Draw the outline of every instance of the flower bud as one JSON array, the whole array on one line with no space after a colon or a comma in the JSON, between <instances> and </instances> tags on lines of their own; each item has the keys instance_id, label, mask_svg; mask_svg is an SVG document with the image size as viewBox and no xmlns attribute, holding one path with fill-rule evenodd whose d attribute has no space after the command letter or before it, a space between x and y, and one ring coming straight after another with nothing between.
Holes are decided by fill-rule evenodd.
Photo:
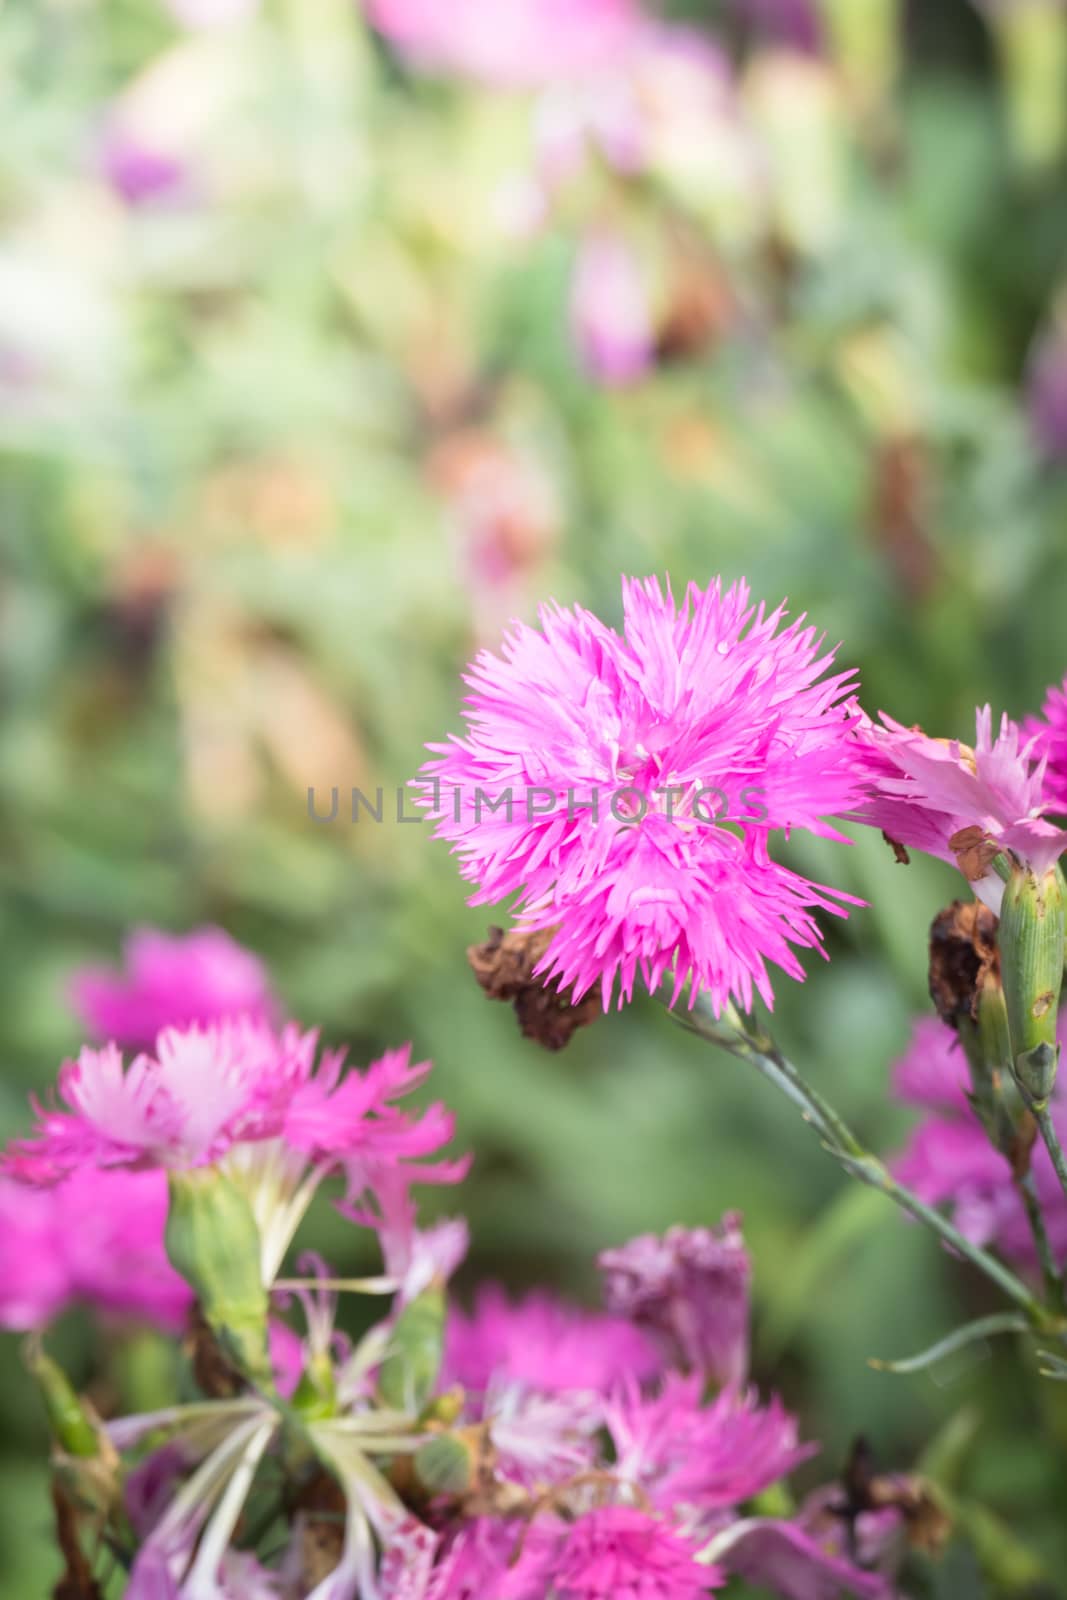
<instances>
[{"instance_id":1,"label":"flower bud","mask_svg":"<svg viewBox=\"0 0 1067 1600\"><path fill-rule=\"evenodd\" d=\"M169 1174L170 1202L165 1234L166 1253L172 1265L194 1289L204 1318L225 1354L246 1378L263 1388L273 1391L273 1376L268 1351L268 1297L262 1283L259 1232L246 1195L215 1167L203 1167Z\"/></svg>"},{"instance_id":2,"label":"flower bud","mask_svg":"<svg viewBox=\"0 0 1067 1600\"><path fill-rule=\"evenodd\" d=\"M54 1442L53 1465L57 1481L73 1506L101 1517L112 1515L121 1501L121 1468L118 1455L87 1404L78 1396L65 1372L44 1350L39 1339L31 1338L24 1347L24 1361L41 1392Z\"/></svg>"},{"instance_id":3,"label":"flower bud","mask_svg":"<svg viewBox=\"0 0 1067 1600\"><path fill-rule=\"evenodd\" d=\"M433 1283L403 1309L394 1327L388 1351L380 1369L378 1381L379 1394L385 1404L398 1410L418 1414L429 1400L439 1372L443 1352L445 1301L443 1287Z\"/></svg>"},{"instance_id":4,"label":"flower bud","mask_svg":"<svg viewBox=\"0 0 1067 1600\"><path fill-rule=\"evenodd\" d=\"M473 1441L456 1434L443 1433L433 1437L420 1446L414 1456L414 1469L420 1483L430 1496L445 1495L459 1496L469 1493L474 1486L477 1470L477 1450Z\"/></svg>"},{"instance_id":5,"label":"flower bud","mask_svg":"<svg viewBox=\"0 0 1067 1600\"><path fill-rule=\"evenodd\" d=\"M1039 881L1029 868L1016 868L1005 887L999 932L1002 976L1011 1040L1011 1061L1016 1080L1027 1103L1037 1110L1046 1105L1054 1084L1059 1051L1057 1040L1057 1012L1064 965L1064 907L1061 878L1056 870L1045 873Z\"/></svg>"},{"instance_id":6,"label":"flower bud","mask_svg":"<svg viewBox=\"0 0 1067 1600\"><path fill-rule=\"evenodd\" d=\"M80 1458L91 1458L99 1453L99 1435L85 1407L62 1368L46 1353L38 1339L29 1339L24 1348L24 1359L27 1368L37 1383L44 1401L51 1432L56 1442L67 1455Z\"/></svg>"}]
</instances>

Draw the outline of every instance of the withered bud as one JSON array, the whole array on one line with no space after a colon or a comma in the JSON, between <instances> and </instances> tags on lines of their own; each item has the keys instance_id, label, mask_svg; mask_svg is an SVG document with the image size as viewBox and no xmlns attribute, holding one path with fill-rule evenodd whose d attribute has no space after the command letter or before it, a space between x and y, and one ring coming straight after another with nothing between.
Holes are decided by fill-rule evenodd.
<instances>
[{"instance_id":1,"label":"withered bud","mask_svg":"<svg viewBox=\"0 0 1067 1600\"><path fill-rule=\"evenodd\" d=\"M977 1020L979 997L987 981L999 982L999 954L996 940L997 918L983 903L955 901L935 918L930 929L929 991L939 1017L951 1027L957 1028L961 1019Z\"/></svg>"},{"instance_id":2,"label":"withered bud","mask_svg":"<svg viewBox=\"0 0 1067 1600\"><path fill-rule=\"evenodd\" d=\"M934 1557L941 1552L952 1532L952 1521L947 1509L932 1485L920 1476L909 1474L887 1474L874 1477L869 1486L869 1503L872 1510L896 1509L902 1516L908 1542L911 1547Z\"/></svg>"},{"instance_id":3,"label":"withered bud","mask_svg":"<svg viewBox=\"0 0 1067 1600\"><path fill-rule=\"evenodd\" d=\"M546 983L534 974L534 969L542 959L554 933L552 929L529 932L515 931L505 933L500 927L490 927L486 943L467 948L467 959L479 984L490 999L512 1002L522 1035L549 1050L556 1051L566 1046L577 1028L591 1024L602 1012L597 993L591 992L575 1005L568 989L561 990L555 980Z\"/></svg>"},{"instance_id":4,"label":"withered bud","mask_svg":"<svg viewBox=\"0 0 1067 1600\"><path fill-rule=\"evenodd\" d=\"M864 1513L882 1510L896 1510L901 1516L909 1546L935 1556L942 1550L952 1530L951 1518L933 1486L918 1474L878 1473L874 1454L867 1440L861 1436L854 1441L842 1474L842 1496L828 1507L832 1514L853 1524Z\"/></svg>"}]
</instances>

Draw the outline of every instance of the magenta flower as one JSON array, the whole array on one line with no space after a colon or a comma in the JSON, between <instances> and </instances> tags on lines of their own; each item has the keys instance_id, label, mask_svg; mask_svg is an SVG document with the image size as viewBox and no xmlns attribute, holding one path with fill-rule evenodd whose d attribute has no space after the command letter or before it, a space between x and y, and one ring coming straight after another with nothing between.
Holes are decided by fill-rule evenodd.
<instances>
[{"instance_id":1,"label":"magenta flower","mask_svg":"<svg viewBox=\"0 0 1067 1600\"><path fill-rule=\"evenodd\" d=\"M893 1165L896 1175L929 1204L948 1207L959 1230L976 1244L997 1246L1006 1256L1028 1267L1036 1266L1032 1234L1006 1158L993 1147L967 1097L969 1078L965 1057L953 1031L932 1018L916 1022L909 1047L894 1071L894 1090L898 1098L932 1113L917 1127ZM1067 1204L1044 1145L1039 1142L1031 1153L1031 1170L1055 1258L1067 1260ZM1067 1086L1058 1078L1050 1109L1061 1140L1067 1139ZM1067 1042L1067 1031L1061 1023L1061 1043Z\"/></svg>"},{"instance_id":2,"label":"magenta flower","mask_svg":"<svg viewBox=\"0 0 1067 1600\"><path fill-rule=\"evenodd\" d=\"M425 1600L513 1600L544 1600L548 1585L552 1557L557 1541L557 1531L543 1519L536 1519L525 1529L496 1518L482 1517L462 1525L442 1550L425 1592Z\"/></svg>"},{"instance_id":3,"label":"magenta flower","mask_svg":"<svg viewBox=\"0 0 1067 1600\"><path fill-rule=\"evenodd\" d=\"M512 1303L498 1286L486 1285L479 1289L473 1311L468 1315L456 1307L449 1308L444 1362L447 1381L458 1383L474 1393L485 1393L494 1377L511 1380L547 1395L579 1390L603 1396L626 1378L646 1379L660 1369L659 1357L647 1337L624 1318L575 1308L545 1292L535 1291Z\"/></svg>"},{"instance_id":4,"label":"magenta flower","mask_svg":"<svg viewBox=\"0 0 1067 1600\"><path fill-rule=\"evenodd\" d=\"M564 1482L596 1465L595 1437L605 1420L606 1397L624 1380L641 1381L659 1371L658 1355L644 1334L624 1319L567 1305L547 1293L533 1292L514 1304L495 1285L482 1286L470 1317L450 1306L441 1383L462 1385L466 1392L469 1421L487 1423L500 1469L509 1480L527 1487Z\"/></svg>"},{"instance_id":5,"label":"magenta flower","mask_svg":"<svg viewBox=\"0 0 1067 1600\"><path fill-rule=\"evenodd\" d=\"M460 74L499 88L529 87L598 70L624 51L641 20L632 0L496 0L488 7L483 0L452 0L445 6L438 0L363 0L370 21L412 66L424 71Z\"/></svg>"},{"instance_id":6,"label":"magenta flower","mask_svg":"<svg viewBox=\"0 0 1067 1600\"><path fill-rule=\"evenodd\" d=\"M719 1385L742 1383L747 1373L749 1302L751 1264L743 1243L738 1214L728 1214L716 1230L672 1228L663 1236L641 1235L620 1248L603 1251L597 1260L604 1277L605 1300L608 1308L665 1339L669 1355L685 1369L701 1373Z\"/></svg>"},{"instance_id":7,"label":"magenta flower","mask_svg":"<svg viewBox=\"0 0 1067 1600\"><path fill-rule=\"evenodd\" d=\"M1044 762L1030 744L1022 740L1019 727L1004 715L997 738L993 739L990 707L978 710L975 747L929 737L918 729L908 729L882 714L882 727L866 719L856 733L860 772L871 784L871 795L855 813L858 820L882 830L891 840L960 866L977 896L995 912L1000 910L1004 884L989 865L999 849L1012 853L1041 877L1067 848L1067 833L1044 819L1050 804L1044 790Z\"/></svg>"},{"instance_id":8,"label":"magenta flower","mask_svg":"<svg viewBox=\"0 0 1067 1600\"><path fill-rule=\"evenodd\" d=\"M73 1303L88 1304L103 1313L156 1325L170 1332L182 1327L191 1297L189 1288L168 1263L163 1244L168 1192L162 1176L154 1173L103 1172L90 1168L75 1172L57 1186L40 1190L0 1177L0 1326L18 1329L41 1328Z\"/></svg>"},{"instance_id":9,"label":"magenta flower","mask_svg":"<svg viewBox=\"0 0 1067 1600\"><path fill-rule=\"evenodd\" d=\"M316 1061L317 1036L288 1025L278 1034L263 1024L241 1021L161 1031L153 1055L137 1055L127 1068L117 1047L87 1048L61 1069L58 1088L63 1108L37 1105L36 1134L9 1147L2 1167L11 1175L32 1183L52 1183L80 1167L183 1170L219 1162L247 1192L261 1235L264 1281L270 1284L319 1182L332 1171L345 1169L353 1196L400 1171L408 1183L430 1175L454 1182L466 1165L446 1162L440 1170L420 1164L451 1139L454 1119L439 1103L414 1116L393 1103L421 1083L430 1064L411 1065L409 1048L389 1052L363 1072L344 1068L344 1052L326 1052Z\"/></svg>"},{"instance_id":10,"label":"magenta flower","mask_svg":"<svg viewBox=\"0 0 1067 1600\"><path fill-rule=\"evenodd\" d=\"M776 1399L761 1407L754 1391L723 1390L709 1406L702 1405L701 1378L669 1374L657 1394L645 1397L632 1383L621 1388L607 1409L607 1426L613 1442L619 1478L640 1487L653 1505L668 1515L682 1504L707 1514L740 1504L778 1481L818 1450L818 1445L799 1443L796 1421Z\"/></svg>"},{"instance_id":11,"label":"magenta flower","mask_svg":"<svg viewBox=\"0 0 1067 1600\"><path fill-rule=\"evenodd\" d=\"M451 1137L452 1119L440 1106L432 1106L418 1120L405 1117L391 1102L418 1085L429 1065L410 1066L408 1049L389 1052L365 1071L343 1073L343 1052L326 1052L315 1067L316 1034L289 1025L278 1034L262 1025L238 1022L161 1031L152 1056L138 1054L126 1069L117 1047L84 1048L76 1061L64 1063L58 1094L69 1110L38 1108L37 1136L10 1147L7 1170L33 1181L53 1180L82 1165L185 1169L219 1161L236 1146L277 1138L312 1161L395 1162L432 1153Z\"/></svg>"},{"instance_id":12,"label":"magenta flower","mask_svg":"<svg viewBox=\"0 0 1067 1600\"><path fill-rule=\"evenodd\" d=\"M1022 724L1022 734L1031 744L1030 753L1033 760L1044 760L1044 800L1049 810L1058 815L1067 815L1067 676L1060 684L1051 686L1047 691L1040 717L1027 717Z\"/></svg>"},{"instance_id":13,"label":"magenta flower","mask_svg":"<svg viewBox=\"0 0 1067 1600\"><path fill-rule=\"evenodd\" d=\"M239 1017L268 1021L277 1015L279 1008L262 963L218 928L206 927L180 937L149 928L136 929L124 945L125 972L117 974L105 967L87 967L75 974L70 985L71 1002L77 1014L98 1040L110 1041L129 1049L149 1049L162 1029Z\"/></svg>"},{"instance_id":14,"label":"magenta flower","mask_svg":"<svg viewBox=\"0 0 1067 1600\"><path fill-rule=\"evenodd\" d=\"M696 1562L698 1546L652 1515L629 1506L613 1505L590 1511L574 1523L553 1566L551 1592L562 1600L687 1600L721 1586L726 1575L712 1566Z\"/></svg>"},{"instance_id":15,"label":"magenta flower","mask_svg":"<svg viewBox=\"0 0 1067 1600\"><path fill-rule=\"evenodd\" d=\"M439 756L424 767L439 836L451 840L480 905L516 895L523 926L556 930L539 970L582 996L598 982L607 1009L617 979L620 1003L631 998L638 973L652 992L671 971L676 1001L689 979L693 996L705 989L718 1012L733 998L749 1009L755 989L772 1005L769 961L799 980L804 973L793 946L822 950L813 907L843 914L831 891L781 866L769 855L771 839L793 828L840 839L827 818L854 807L863 794L850 733L855 714L842 703L855 687L850 672L826 675L833 658L814 628L751 604L747 585L689 587L681 607L653 580L624 580L624 631L617 634L581 608L543 607L540 630L516 623L499 656L483 650L470 670L466 736L432 748Z\"/></svg>"},{"instance_id":16,"label":"magenta flower","mask_svg":"<svg viewBox=\"0 0 1067 1600\"><path fill-rule=\"evenodd\" d=\"M580 243L571 292L571 324L576 348L585 371L593 380L610 387L630 385L644 376L654 364L656 339L650 291L640 262L622 235L602 231L587 235Z\"/></svg>"}]
</instances>

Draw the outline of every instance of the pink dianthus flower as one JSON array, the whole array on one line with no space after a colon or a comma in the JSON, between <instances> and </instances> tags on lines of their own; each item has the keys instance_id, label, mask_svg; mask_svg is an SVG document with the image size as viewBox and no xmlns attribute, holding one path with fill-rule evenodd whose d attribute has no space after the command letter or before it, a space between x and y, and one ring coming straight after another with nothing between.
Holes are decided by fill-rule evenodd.
<instances>
[{"instance_id":1,"label":"pink dianthus flower","mask_svg":"<svg viewBox=\"0 0 1067 1600\"><path fill-rule=\"evenodd\" d=\"M689 587L681 606L653 579L623 581L624 629L618 634L582 608L542 607L540 629L515 623L499 656L483 650L470 670L466 736L432 748L439 756L423 768L439 836L449 839L476 887L472 905L516 895L523 926L556 931L538 971L572 989L577 999L598 982L606 1008L618 979L619 1002L631 998L638 974L652 992L671 971L676 1001L688 980L720 1010L733 998L748 1010L755 990L773 1005L769 961L799 980L804 976L794 946L822 950L813 908L844 914L835 900L849 899L780 865L770 857L770 840L795 828L840 839L828 818L856 806L864 791L849 733L857 714L842 703L855 687L850 672L826 675L833 658L814 628L751 604L747 585Z\"/></svg>"},{"instance_id":2,"label":"pink dianthus flower","mask_svg":"<svg viewBox=\"0 0 1067 1600\"><path fill-rule=\"evenodd\" d=\"M668 1350L686 1369L700 1372L720 1385L742 1383L747 1373L749 1302L751 1264L742 1239L738 1214L728 1214L717 1229L672 1227L662 1236L642 1235L617 1248L603 1251L597 1260L604 1278L605 1301L610 1309L667 1340Z\"/></svg>"},{"instance_id":3,"label":"pink dianthus flower","mask_svg":"<svg viewBox=\"0 0 1067 1600\"><path fill-rule=\"evenodd\" d=\"M1044 798L1049 810L1059 815L1067 815L1067 676L1060 684L1051 686L1047 691L1040 717L1027 717L1022 724L1023 737L1031 741L1031 754L1036 760L1044 759Z\"/></svg>"},{"instance_id":4,"label":"pink dianthus flower","mask_svg":"<svg viewBox=\"0 0 1067 1600\"><path fill-rule=\"evenodd\" d=\"M978 709L975 746L931 737L916 728L906 728L882 714L882 726L866 718L856 731L859 770L872 786L870 796L856 811L857 820L882 830L891 840L960 866L979 899L999 914L1004 885L990 864L999 850L1010 852L1039 876L1052 867L1067 845L1067 833L1044 819L1050 804L1044 788L1045 763L1022 737L1018 725L1005 716L994 739L990 707Z\"/></svg>"}]
</instances>

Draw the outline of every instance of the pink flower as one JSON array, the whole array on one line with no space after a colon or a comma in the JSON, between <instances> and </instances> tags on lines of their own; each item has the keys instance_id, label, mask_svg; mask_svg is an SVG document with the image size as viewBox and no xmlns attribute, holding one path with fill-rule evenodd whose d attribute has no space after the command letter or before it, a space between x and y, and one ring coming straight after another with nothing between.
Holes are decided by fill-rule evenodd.
<instances>
[{"instance_id":1,"label":"pink flower","mask_svg":"<svg viewBox=\"0 0 1067 1600\"><path fill-rule=\"evenodd\" d=\"M595 71L624 50L640 20L632 0L495 0L488 6L481 0L452 0L445 6L438 0L363 0L370 21L414 67L428 71L460 74L502 88L525 87Z\"/></svg>"},{"instance_id":2,"label":"pink flower","mask_svg":"<svg viewBox=\"0 0 1067 1600\"><path fill-rule=\"evenodd\" d=\"M751 1266L741 1235L739 1215L729 1213L716 1230L672 1228L663 1236L641 1235L620 1248L603 1251L597 1260L604 1277L605 1300L610 1310L663 1337L684 1368L701 1373L719 1385L742 1383L747 1373L749 1301Z\"/></svg>"},{"instance_id":3,"label":"pink flower","mask_svg":"<svg viewBox=\"0 0 1067 1600\"><path fill-rule=\"evenodd\" d=\"M1061 684L1052 686L1047 692L1040 717L1027 717L1022 724L1022 736L1030 742L1032 758L1044 760L1044 798L1047 808L1058 815L1067 814L1067 676Z\"/></svg>"},{"instance_id":4,"label":"pink flower","mask_svg":"<svg viewBox=\"0 0 1067 1600\"><path fill-rule=\"evenodd\" d=\"M469 1247L469 1231L464 1218L443 1218L425 1230L416 1226L416 1209L411 1193L413 1175L410 1168L383 1168L372 1175L362 1174L357 1187L369 1191L366 1204L342 1203L339 1209L354 1222L377 1230L386 1274L397 1283L398 1306L409 1303L434 1282L445 1284L464 1260ZM418 1176L432 1180L461 1181L469 1168L469 1160L454 1163L441 1163L429 1169L418 1169Z\"/></svg>"},{"instance_id":5,"label":"pink flower","mask_svg":"<svg viewBox=\"0 0 1067 1600\"><path fill-rule=\"evenodd\" d=\"M147 1322L173 1332L182 1326L191 1298L189 1288L168 1264L162 1243L167 1206L166 1183L158 1173L103 1173L91 1168L75 1172L54 1188L38 1189L0 1177L0 1325L17 1329L41 1328L72 1303L85 1303L105 1313Z\"/></svg>"},{"instance_id":6,"label":"pink flower","mask_svg":"<svg viewBox=\"0 0 1067 1600\"><path fill-rule=\"evenodd\" d=\"M613 1505L590 1511L575 1522L552 1569L552 1593L562 1600L687 1600L721 1586L726 1575L714 1567L696 1562L698 1546L655 1517L629 1506Z\"/></svg>"},{"instance_id":7,"label":"pink flower","mask_svg":"<svg viewBox=\"0 0 1067 1600\"><path fill-rule=\"evenodd\" d=\"M733 1522L711 1541L710 1552L728 1573L770 1590L785 1600L838 1600L841 1595L852 1595L858 1600L892 1600L890 1587L880 1575L862 1571L797 1524L765 1518L750 1518Z\"/></svg>"},{"instance_id":8,"label":"pink flower","mask_svg":"<svg viewBox=\"0 0 1067 1600\"><path fill-rule=\"evenodd\" d=\"M706 1514L734 1506L763 1491L817 1451L816 1444L800 1445L796 1423L776 1398L762 1407L754 1391L723 1390L709 1406L702 1405L700 1377L667 1376L659 1393L646 1398L631 1384L622 1388L607 1408L607 1425L614 1445L618 1478L640 1487L654 1505L668 1515L681 1504Z\"/></svg>"},{"instance_id":9,"label":"pink flower","mask_svg":"<svg viewBox=\"0 0 1067 1600\"><path fill-rule=\"evenodd\" d=\"M440 756L423 768L439 835L452 841L479 905L515 895L524 927L557 929L539 970L581 996L599 981L606 1009L618 978L621 1001L631 998L638 973L652 992L671 970L675 1001L691 978L693 995L705 989L717 1011L733 997L749 1009L755 989L772 1005L768 961L800 980L804 974L793 947L822 949L812 907L843 914L828 890L777 864L769 854L770 839L795 827L824 837L841 838L826 818L854 807L863 792L849 735L854 715L841 703L854 687L850 673L826 675L833 658L814 628L751 605L747 585L690 587L680 608L655 580L624 580L624 630L620 636L581 608L542 607L540 630L515 623L499 656L483 650L470 670L466 737L430 747Z\"/></svg>"},{"instance_id":10,"label":"pink flower","mask_svg":"<svg viewBox=\"0 0 1067 1600\"><path fill-rule=\"evenodd\" d=\"M587 235L580 243L571 294L571 323L577 352L589 377L609 387L629 385L643 377L654 364L656 339L650 293L640 262L622 235L601 231Z\"/></svg>"},{"instance_id":11,"label":"pink flower","mask_svg":"<svg viewBox=\"0 0 1067 1600\"><path fill-rule=\"evenodd\" d=\"M444 1547L426 1589L425 1600L544 1600L548 1585L551 1559L556 1543L556 1531L539 1518L528 1525L484 1517L461 1525L459 1531Z\"/></svg>"},{"instance_id":12,"label":"pink flower","mask_svg":"<svg viewBox=\"0 0 1067 1600\"><path fill-rule=\"evenodd\" d=\"M623 1378L647 1378L660 1368L657 1354L645 1335L623 1318L570 1306L545 1292L535 1291L512 1303L498 1286L486 1285L479 1289L472 1314L451 1306L447 1326L444 1366L448 1382L455 1382L476 1393L485 1393L494 1377L511 1379L544 1394L584 1391L604 1396Z\"/></svg>"},{"instance_id":13,"label":"pink flower","mask_svg":"<svg viewBox=\"0 0 1067 1600\"><path fill-rule=\"evenodd\" d=\"M1044 790L1044 763L1021 737L1019 727L1005 716L994 740L990 707L979 708L975 747L929 737L918 729L908 729L882 714L882 727L866 718L856 734L860 770L870 783L872 794L855 813L858 820L882 830L891 840L961 866L978 897L996 913L1000 908L1004 885L989 864L999 848L1013 853L1039 876L1052 867L1067 845L1067 834L1043 818L1050 805Z\"/></svg>"},{"instance_id":14,"label":"pink flower","mask_svg":"<svg viewBox=\"0 0 1067 1600\"><path fill-rule=\"evenodd\" d=\"M132 1049L149 1048L162 1029L244 1016L266 1022L277 1014L278 1006L262 963L218 928L206 927L180 937L149 928L138 928L125 943L125 972L117 974L106 968L88 967L76 974L69 987L75 1011L97 1039Z\"/></svg>"},{"instance_id":15,"label":"pink flower","mask_svg":"<svg viewBox=\"0 0 1067 1600\"><path fill-rule=\"evenodd\" d=\"M923 1019L915 1024L910 1046L894 1073L894 1088L898 1098L932 1112L914 1131L892 1167L898 1178L929 1204L948 1207L956 1224L967 1238L980 1245L995 1245L1010 1258L1026 1266L1037 1265L1032 1237L1007 1159L992 1146L966 1096L969 1083L966 1059L953 1031L933 1019ZM1031 1170L1055 1258L1067 1260L1067 1204L1044 1145L1039 1142L1032 1151ZM1067 1139L1067 1087L1060 1078L1054 1090L1050 1108L1061 1140ZM1067 1042L1067 1028L1061 1024L1061 1043Z\"/></svg>"},{"instance_id":16,"label":"pink flower","mask_svg":"<svg viewBox=\"0 0 1067 1600\"><path fill-rule=\"evenodd\" d=\"M7 1170L32 1181L50 1181L84 1164L182 1169L220 1161L233 1147L278 1138L313 1161L395 1164L433 1152L451 1137L452 1119L440 1106L432 1106L419 1118L408 1117L391 1103L419 1083L429 1065L409 1066L409 1049L390 1052L363 1072L342 1073L343 1052L326 1052L315 1065L316 1036L290 1025L277 1034L260 1024L228 1022L203 1027L165 1028L157 1038L154 1056L137 1055L127 1068L117 1047L83 1048L76 1062L66 1062L59 1076L59 1096L69 1110L39 1107L37 1136L10 1147Z\"/></svg>"}]
</instances>

